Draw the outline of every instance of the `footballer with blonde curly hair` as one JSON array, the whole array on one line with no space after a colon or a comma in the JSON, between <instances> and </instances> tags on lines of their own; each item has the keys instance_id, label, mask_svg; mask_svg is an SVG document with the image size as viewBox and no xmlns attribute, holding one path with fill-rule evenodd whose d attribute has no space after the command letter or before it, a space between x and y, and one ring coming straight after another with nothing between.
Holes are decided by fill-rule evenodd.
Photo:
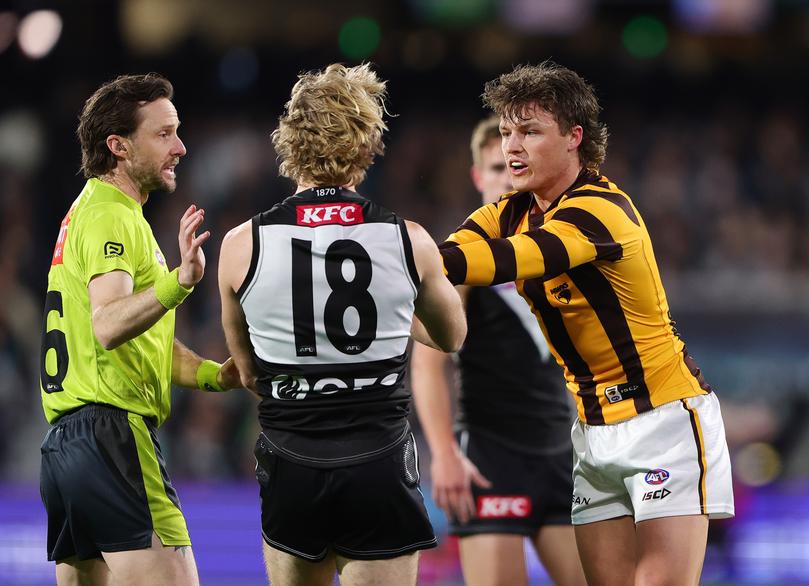
<instances>
[{"instance_id":1,"label":"footballer with blonde curly hair","mask_svg":"<svg viewBox=\"0 0 809 586\"><path fill-rule=\"evenodd\" d=\"M460 298L444 275L438 248L426 231L356 192L375 156L383 154L386 85L367 64L351 68L336 64L300 75L272 138L281 163L280 173L296 182L295 194L230 231L222 243L219 277L225 335L245 385L261 397L258 413L262 431L256 444L257 476L260 487L265 560L271 584L331 585L336 570L343 584L415 585L419 550L437 545L420 490L416 446L407 419L411 397L403 383L410 335L445 352L457 351L466 335L466 324Z\"/></svg>"}]
</instances>

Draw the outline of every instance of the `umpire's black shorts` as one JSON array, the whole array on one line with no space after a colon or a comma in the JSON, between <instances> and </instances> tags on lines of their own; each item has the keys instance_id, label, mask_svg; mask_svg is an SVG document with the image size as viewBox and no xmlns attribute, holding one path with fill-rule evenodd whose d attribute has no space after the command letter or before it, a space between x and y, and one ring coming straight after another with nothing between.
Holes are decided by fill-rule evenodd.
<instances>
[{"instance_id":1,"label":"umpire's black shorts","mask_svg":"<svg viewBox=\"0 0 809 586\"><path fill-rule=\"evenodd\" d=\"M48 560L58 561L75 556L80 560L100 557L102 552L116 552L150 548L154 531L164 545L182 546L191 544L186 525L175 491L166 472L154 426L148 418L105 405L88 405L61 417L48 432L41 447L41 469L40 488L48 519Z\"/></svg>"},{"instance_id":2,"label":"umpire's black shorts","mask_svg":"<svg viewBox=\"0 0 809 586\"><path fill-rule=\"evenodd\" d=\"M376 460L354 465L335 468L313 468L289 461L273 453L262 433L256 444L256 475L260 485L262 528L264 540L269 546L312 562L323 560L330 550L341 556L352 559L370 560L387 559L436 546L437 542L419 488L419 476L415 440L410 433L396 450Z\"/></svg>"},{"instance_id":3,"label":"umpire's black shorts","mask_svg":"<svg viewBox=\"0 0 809 586\"><path fill-rule=\"evenodd\" d=\"M459 444L463 452L492 484L491 488L482 488L472 484L472 491L476 505L476 516L463 525L450 519L450 533L461 537L482 534L519 534L534 538L541 527L548 525L571 525L572 473L573 464L572 443L566 442L548 455L531 455L519 453L490 438L466 431L458 433Z\"/></svg>"}]
</instances>

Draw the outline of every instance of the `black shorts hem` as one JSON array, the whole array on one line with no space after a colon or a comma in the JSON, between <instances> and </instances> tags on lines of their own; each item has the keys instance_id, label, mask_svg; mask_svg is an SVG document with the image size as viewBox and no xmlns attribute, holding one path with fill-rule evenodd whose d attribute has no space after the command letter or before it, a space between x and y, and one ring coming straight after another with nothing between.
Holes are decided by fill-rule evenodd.
<instances>
[{"instance_id":1,"label":"black shorts hem","mask_svg":"<svg viewBox=\"0 0 809 586\"><path fill-rule=\"evenodd\" d=\"M99 544L99 550L103 553L112 553L126 551L132 551L146 549L150 549L152 545L152 537L150 534L148 537L120 543L108 544Z\"/></svg>"},{"instance_id":2,"label":"black shorts hem","mask_svg":"<svg viewBox=\"0 0 809 586\"><path fill-rule=\"evenodd\" d=\"M127 551L136 551L151 548L152 541L151 535L147 538L143 538L120 543L110 544L101 544L97 545L97 551L92 553L83 553L81 554L77 552L71 555L56 558L52 551L48 553L48 561L59 563L69 559L74 558L79 561L103 558L103 553L113 553Z\"/></svg>"},{"instance_id":3,"label":"black shorts hem","mask_svg":"<svg viewBox=\"0 0 809 586\"><path fill-rule=\"evenodd\" d=\"M527 537L534 537L542 527L518 526L488 525L478 524L471 526L450 526L448 534L458 537L466 537L476 535L489 534L521 535Z\"/></svg>"},{"instance_id":4,"label":"black shorts hem","mask_svg":"<svg viewBox=\"0 0 809 586\"><path fill-rule=\"evenodd\" d=\"M430 549L437 547L437 540L434 536L431 540L418 542L404 547L393 550L379 550L367 552L356 551L336 546L333 547L334 552L339 555L350 559L361 560L381 560L390 559L406 555L418 550Z\"/></svg>"},{"instance_id":5,"label":"black shorts hem","mask_svg":"<svg viewBox=\"0 0 809 586\"><path fill-rule=\"evenodd\" d=\"M311 555L294 549L270 539L262 532L262 536L264 541L268 546L288 554L299 558L309 562L316 563L324 560L328 553L328 547L324 549L322 553L317 555Z\"/></svg>"}]
</instances>

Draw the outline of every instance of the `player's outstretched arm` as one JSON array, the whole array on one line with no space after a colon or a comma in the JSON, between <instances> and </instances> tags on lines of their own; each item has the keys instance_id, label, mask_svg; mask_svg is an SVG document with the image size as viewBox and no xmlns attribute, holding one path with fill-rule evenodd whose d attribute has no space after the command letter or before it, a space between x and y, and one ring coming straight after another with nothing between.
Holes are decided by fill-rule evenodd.
<instances>
[{"instance_id":1,"label":"player's outstretched arm","mask_svg":"<svg viewBox=\"0 0 809 586\"><path fill-rule=\"evenodd\" d=\"M172 353L172 384L188 388L198 388L202 390L215 392L228 390L241 387L240 375L232 358L230 358L222 364L201 357L175 338Z\"/></svg>"},{"instance_id":2,"label":"player's outstretched arm","mask_svg":"<svg viewBox=\"0 0 809 586\"><path fill-rule=\"evenodd\" d=\"M592 197L580 197L560 204L553 217L538 228L508 237L472 240L459 238L470 231L461 230L452 235L441 248L447 278L453 283L480 286L494 285L506 282L544 277L552 278L578 266L597 260L618 261L642 239L640 223L631 209L619 207L602 198Z\"/></svg>"},{"instance_id":3,"label":"player's outstretched arm","mask_svg":"<svg viewBox=\"0 0 809 586\"><path fill-rule=\"evenodd\" d=\"M428 337L424 339L414 330L417 340L429 344L433 342L438 349L447 352L458 351L465 337L467 329L464 311L459 295L446 278L444 274L441 258L436 244L424 228L414 222L406 221L407 228L412 244L415 261L421 282L415 304L415 314L421 322Z\"/></svg>"},{"instance_id":4,"label":"player's outstretched arm","mask_svg":"<svg viewBox=\"0 0 809 586\"><path fill-rule=\"evenodd\" d=\"M168 311L181 303L204 275L205 259L201 247L211 234L207 231L197 236L196 231L201 225L204 218L204 211L191 205L181 218L178 238L182 261L181 266L158 280L154 286L135 294L132 276L124 270L115 270L94 277L88 285L94 331L97 339L105 349L111 350L143 333L157 322Z\"/></svg>"},{"instance_id":5,"label":"player's outstretched arm","mask_svg":"<svg viewBox=\"0 0 809 586\"><path fill-rule=\"evenodd\" d=\"M241 377L242 386L255 392L255 383L257 375L252 358L253 349L250 340L246 318L236 293L241 286L249 269L252 250L251 222L248 221L231 230L225 237L222 243L219 260L218 280L222 307L222 322L227 344Z\"/></svg>"}]
</instances>

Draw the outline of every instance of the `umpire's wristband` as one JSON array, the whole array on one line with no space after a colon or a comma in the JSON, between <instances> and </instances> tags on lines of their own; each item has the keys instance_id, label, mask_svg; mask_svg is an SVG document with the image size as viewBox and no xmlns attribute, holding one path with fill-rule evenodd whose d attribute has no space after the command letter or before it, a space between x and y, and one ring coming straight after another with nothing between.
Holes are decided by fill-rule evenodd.
<instances>
[{"instance_id":1,"label":"umpire's wristband","mask_svg":"<svg viewBox=\"0 0 809 586\"><path fill-rule=\"evenodd\" d=\"M198 367L196 374L197 386L202 390L212 392L221 392L226 390L218 383L217 378L222 365L212 360L203 360Z\"/></svg>"},{"instance_id":2,"label":"umpire's wristband","mask_svg":"<svg viewBox=\"0 0 809 586\"><path fill-rule=\"evenodd\" d=\"M178 282L179 267L166 274L156 280L154 284L155 294L158 300L166 309L170 310L176 307L193 291L193 287L189 288L184 287Z\"/></svg>"}]
</instances>

